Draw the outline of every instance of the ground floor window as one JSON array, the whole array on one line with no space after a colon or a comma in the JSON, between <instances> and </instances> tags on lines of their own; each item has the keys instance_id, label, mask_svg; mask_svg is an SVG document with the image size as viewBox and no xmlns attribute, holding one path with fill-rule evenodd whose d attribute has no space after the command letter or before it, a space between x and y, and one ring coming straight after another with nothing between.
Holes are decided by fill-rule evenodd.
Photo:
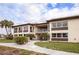
<instances>
[{"instance_id":1,"label":"ground floor window","mask_svg":"<svg viewBox=\"0 0 79 59\"><path fill-rule=\"evenodd\" d=\"M62 37L62 33L57 33L57 37Z\"/></svg>"},{"instance_id":2,"label":"ground floor window","mask_svg":"<svg viewBox=\"0 0 79 59\"><path fill-rule=\"evenodd\" d=\"M14 36L18 36L16 33Z\"/></svg>"},{"instance_id":3,"label":"ground floor window","mask_svg":"<svg viewBox=\"0 0 79 59\"><path fill-rule=\"evenodd\" d=\"M63 37L68 37L68 33L63 33Z\"/></svg>"},{"instance_id":4,"label":"ground floor window","mask_svg":"<svg viewBox=\"0 0 79 59\"><path fill-rule=\"evenodd\" d=\"M19 34L19 36L22 36L22 34Z\"/></svg>"},{"instance_id":5,"label":"ground floor window","mask_svg":"<svg viewBox=\"0 0 79 59\"><path fill-rule=\"evenodd\" d=\"M52 37L55 38L63 38L68 37L68 33L52 33Z\"/></svg>"},{"instance_id":6,"label":"ground floor window","mask_svg":"<svg viewBox=\"0 0 79 59\"><path fill-rule=\"evenodd\" d=\"M24 36L27 36L27 34L24 34Z\"/></svg>"},{"instance_id":7,"label":"ground floor window","mask_svg":"<svg viewBox=\"0 0 79 59\"><path fill-rule=\"evenodd\" d=\"M56 33L54 33L53 32L52 37L56 37Z\"/></svg>"}]
</instances>

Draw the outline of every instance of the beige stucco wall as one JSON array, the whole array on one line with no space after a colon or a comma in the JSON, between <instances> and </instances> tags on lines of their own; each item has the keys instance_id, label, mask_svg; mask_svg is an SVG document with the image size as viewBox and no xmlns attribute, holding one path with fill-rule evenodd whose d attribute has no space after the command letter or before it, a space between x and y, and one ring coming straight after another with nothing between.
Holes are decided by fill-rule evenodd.
<instances>
[{"instance_id":1,"label":"beige stucco wall","mask_svg":"<svg viewBox=\"0 0 79 59\"><path fill-rule=\"evenodd\" d=\"M53 22L49 22L49 32L48 32L50 36L50 40L51 42L52 34L53 33L68 33L68 30L51 30L52 26L52 23L57 22L61 22L59 21L55 21Z\"/></svg>"},{"instance_id":2,"label":"beige stucco wall","mask_svg":"<svg viewBox=\"0 0 79 59\"><path fill-rule=\"evenodd\" d=\"M52 30L51 33L68 33L68 30Z\"/></svg>"},{"instance_id":3,"label":"beige stucco wall","mask_svg":"<svg viewBox=\"0 0 79 59\"><path fill-rule=\"evenodd\" d=\"M68 42L79 42L79 19L75 19L73 20L68 20Z\"/></svg>"}]
</instances>

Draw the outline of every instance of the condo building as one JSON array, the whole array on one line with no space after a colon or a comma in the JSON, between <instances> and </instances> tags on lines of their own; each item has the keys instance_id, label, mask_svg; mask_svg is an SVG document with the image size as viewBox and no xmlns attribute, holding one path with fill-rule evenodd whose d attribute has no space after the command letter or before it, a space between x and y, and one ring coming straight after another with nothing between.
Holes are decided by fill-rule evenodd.
<instances>
[{"instance_id":1,"label":"condo building","mask_svg":"<svg viewBox=\"0 0 79 59\"><path fill-rule=\"evenodd\" d=\"M79 25L78 27L79 23L79 15L75 16L71 16L58 18L57 18L49 20L48 19L46 23L30 24L32 23L17 25L13 26L14 31L13 35L16 36L26 36L27 34L31 34L35 35L35 38L32 38L36 40L41 40L40 36L39 35L43 33L47 33L49 36L50 37L46 40L53 41L53 40L57 41L61 41L74 42L79 42Z\"/></svg>"}]
</instances>

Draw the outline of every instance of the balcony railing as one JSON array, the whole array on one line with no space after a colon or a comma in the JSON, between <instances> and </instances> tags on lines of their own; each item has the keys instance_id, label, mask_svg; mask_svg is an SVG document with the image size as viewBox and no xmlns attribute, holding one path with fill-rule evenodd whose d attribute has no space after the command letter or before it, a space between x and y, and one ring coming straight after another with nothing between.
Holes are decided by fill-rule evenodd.
<instances>
[{"instance_id":1,"label":"balcony railing","mask_svg":"<svg viewBox=\"0 0 79 59\"><path fill-rule=\"evenodd\" d=\"M53 30L68 30L68 27L60 27L58 28L50 28Z\"/></svg>"},{"instance_id":2,"label":"balcony railing","mask_svg":"<svg viewBox=\"0 0 79 59\"><path fill-rule=\"evenodd\" d=\"M23 32L28 32L28 30L24 30Z\"/></svg>"},{"instance_id":3,"label":"balcony railing","mask_svg":"<svg viewBox=\"0 0 79 59\"><path fill-rule=\"evenodd\" d=\"M47 31L47 29L40 29L39 31L39 29L35 32L40 33L46 33Z\"/></svg>"},{"instance_id":4,"label":"balcony railing","mask_svg":"<svg viewBox=\"0 0 79 59\"><path fill-rule=\"evenodd\" d=\"M22 30L17 31L20 32L22 32Z\"/></svg>"}]
</instances>

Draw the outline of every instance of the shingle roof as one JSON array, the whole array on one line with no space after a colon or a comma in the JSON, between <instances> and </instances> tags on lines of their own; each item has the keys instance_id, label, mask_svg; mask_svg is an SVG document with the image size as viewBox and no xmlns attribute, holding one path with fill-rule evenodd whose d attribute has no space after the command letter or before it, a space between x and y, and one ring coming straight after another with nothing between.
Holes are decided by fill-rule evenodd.
<instances>
[{"instance_id":1,"label":"shingle roof","mask_svg":"<svg viewBox=\"0 0 79 59\"><path fill-rule=\"evenodd\" d=\"M47 20L47 23L32 23L34 24L30 23L18 25L11 26L14 27L15 27L27 25L38 25L47 24L48 22L55 21L66 20L71 19L75 19L79 18L79 15L75 15L77 16L71 16L58 18Z\"/></svg>"},{"instance_id":2,"label":"shingle roof","mask_svg":"<svg viewBox=\"0 0 79 59\"><path fill-rule=\"evenodd\" d=\"M47 22L55 21L66 20L71 19L75 19L79 18L79 15L75 15L77 16L70 16L58 18L47 20Z\"/></svg>"}]
</instances>

